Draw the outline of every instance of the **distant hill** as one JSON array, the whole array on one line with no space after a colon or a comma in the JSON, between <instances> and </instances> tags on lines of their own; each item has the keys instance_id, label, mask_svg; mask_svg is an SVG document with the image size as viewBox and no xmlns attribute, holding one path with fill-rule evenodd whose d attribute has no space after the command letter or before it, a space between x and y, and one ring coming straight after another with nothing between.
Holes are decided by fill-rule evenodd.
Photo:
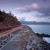
<instances>
[{"instance_id":1,"label":"distant hill","mask_svg":"<svg viewBox=\"0 0 50 50\"><path fill-rule=\"evenodd\" d=\"M23 24L34 25L50 25L50 23L48 22L41 22L31 21L27 22L29 21L20 21L22 25Z\"/></svg>"},{"instance_id":2,"label":"distant hill","mask_svg":"<svg viewBox=\"0 0 50 50\"><path fill-rule=\"evenodd\" d=\"M16 27L16 26L21 24L20 23L18 20L13 14L9 13L5 13L4 11L0 11L0 30L3 29L7 28Z\"/></svg>"}]
</instances>

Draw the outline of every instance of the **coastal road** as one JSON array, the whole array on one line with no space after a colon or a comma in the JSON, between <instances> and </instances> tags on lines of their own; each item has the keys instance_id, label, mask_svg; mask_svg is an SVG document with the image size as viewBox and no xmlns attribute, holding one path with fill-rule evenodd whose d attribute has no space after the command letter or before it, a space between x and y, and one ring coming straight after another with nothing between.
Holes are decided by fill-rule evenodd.
<instances>
[{"instance_id":1,"label":"coastal road","mask_svg":"<svg viewBox=\"0 0 50 50\"><path fill-rule=\"evenodd\" d=\"M7 50L8 49L8 50L11 50L13 48L11 44L15 42L11 41L11 38L10 41L7 44L3 45L3 47L0 48L0 50L4 50L4 49ZM14 37L12 37L12 39L15 38L19 33L23 31L23 28L25 26L17 27L17 28L12 29L11 31L12 33L14 32L15 33L14 31L16 31L17 34ZM9 49L7 47L9 47ZM10 30L9 30L10 31ZM13 31L13 32L12 31ZM10 47L11 47L11 48ZM7 48L7 49L6 48Z\"/></svg>"},{"instance_id":2,"label":"coastal road","mask_svg":"<svg viewBox=\"0 0 50 50\"><path fill-rule=\"evenodd\" d=\"M24 26L22 30L21 28L21 31L20 31L12 38L11 39L7 44L3 46L0 50L31 50L29 49L34 50L44 50L45 47L46 49L46 45L42 44L44 43L43 39L38 37L32 30L30 27L26 26ZM47 43L46 42L46 44L47 44Z\"/></svg>"},{"instance_id":3,"label":"coastal road","mask_svg":"<svg viewBox=\"0 0 50 50\"><path fill-rule=\"evenodd\" d=\"M17 35L14 36L7 44L3 46L0 50L17 50L16 46L13 44L17 41L13 40L16 39L19 33L23 31L24 30L22 30L18 32Z\"/></svg>"},{"instance_id":4,"label":"coastal road","mask_svg":"<svg viewBox=\"0 0 50 50\"><path fill-rule=\"evenodd\" d=\"M32 36L33 34L34 38L34 42L36 42L37 39L35 39L36 36L34 36L32 31L31 30L28 26L24 26L22 30L17 33L17 35L16 35L12 38L11 39L7 44L0 49L1 50L23 50L24 49L25 50L26 46L26 45L28 41L28 46L29 44L30 43L32 45L30 42L30 39ZM30 47L30 46L27 47L31 48ZM33 40L32 39L32 41L33 41ZM27 42L26 42L26 41L27 41Z\"/></svg>"},{"instance_id":5,"label":"coastal road","mask_svg":"<svg viewBox=\"0 0 50 50\"><path fill-rule=\"evenodd\" d=\"M17 48L16 41L18 43L19 40L23 38L20 38L20 36L22 36L26 34L27 37L27 33L25 32L29 32L30 33L29 29L30 31L31 29L27 26L28 27L24 26L23 26L21 30L22 31L20 31L12 38L11 39L8 43L3 46L0 50L19 50ZM16 32L17 32L17 31L16 30ZM26 37L26 39L27 39L27 38ZM20 42L19 41L19 43L20 43Z\"/></svg>"}]
</instances>

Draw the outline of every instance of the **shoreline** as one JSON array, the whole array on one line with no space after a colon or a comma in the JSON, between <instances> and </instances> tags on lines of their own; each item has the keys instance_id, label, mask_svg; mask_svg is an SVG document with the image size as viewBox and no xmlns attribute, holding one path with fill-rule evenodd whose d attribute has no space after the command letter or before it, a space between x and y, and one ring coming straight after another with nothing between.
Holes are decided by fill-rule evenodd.
<instances>
[{"instance_id":1,"label":"shoreline","mask_svg":"<svg viewBox=\"0 0 50 50\"><path fill-rule=\"evenodd\" d=\"M46 48L47 47L47 49L49 49L49 47L45 46L49 44L46 41L43 40L43 38L41 38L36 35L36 33L32 31L32 29L28 26L24 25L21 30L20 30L21 32L18 31L19 33L16 34L15 32L17 32L17 31L13 32L13 35L14 35L14 33L15 33L15 36L11 38L11 40L2 48L2 50L5 49L5 47L7 48L10 48L5 46L10 46L8 44L13 42L14 43L16 41L16 44L15 45L18 45L16 46L19 50L23 50L22 46L25 46L25 45L27 46L26 48L27 49L28 46L26 44L24 44L25 40L28 41L28 44L32 45L30 46L31 48L34 49L34 47L37 49L39 49L40 50L40 48L41 48L41 50L43 50L43 49L45 50L45 49L37 45L41 45L44 46ZM23 45L21 46L21 49L20 49L20 45ZM33 42L29 42L30 40ZM36 46L33 45L35 43ZM33 45L34 47L31 47ZM38 48L35 47L37 46ZM20 41L18 42L18 40ZM8 50L8 49L6 49L6 50ZM26 37L28 37L26 38ZM27 39L27 38L29 38ZM33 39L35 39L33 40ZM31 40L32 39L32 40ZM19 43L20 43L20 44ZM43 43L43 44L42 44ZM12 47L12 46L11 46ZM18 46L18 47L17 47ZM40 48L39 47L40 47ZM14 49L14 48L13 48ZM11 50L12 50L12 49Z\"/></svg>"}]
</instances>

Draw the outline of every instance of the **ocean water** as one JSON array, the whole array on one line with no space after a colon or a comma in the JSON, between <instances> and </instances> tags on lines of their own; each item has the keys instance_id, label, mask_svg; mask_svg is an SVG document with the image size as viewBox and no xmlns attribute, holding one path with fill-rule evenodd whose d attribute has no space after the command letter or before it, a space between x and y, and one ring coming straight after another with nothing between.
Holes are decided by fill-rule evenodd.
<instances>
[{"instance_id":1,"label":"ocean water","mask_svg":"<svg viewBox=\"0 0 50 50\"><path fill-rule=\"evenodd\" d=\"M50 34L50 25L29 25L27 26L31 27L34 32L42 34L42 33L49 34Z\"/></svg>"},{"instance_id":2,"label":"ocean water","mask_svg":"<svg viewBox=\"0 0 50 50\"><path fill-rule=\"evenodd\" d=\"M32 28L32 30L36 33L40 33L40 34L44 33L45 34L49 34L50 36L50 25L27 25ZM49 43L50 43L50 38L45 38L47 37L43 38L45 40Z\"/></svg>"}]
</instances>

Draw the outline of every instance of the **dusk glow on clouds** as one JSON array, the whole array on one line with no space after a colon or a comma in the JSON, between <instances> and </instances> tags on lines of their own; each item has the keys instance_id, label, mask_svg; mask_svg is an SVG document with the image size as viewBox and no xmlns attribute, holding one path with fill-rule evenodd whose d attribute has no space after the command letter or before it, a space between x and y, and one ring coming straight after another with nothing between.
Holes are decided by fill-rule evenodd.
<instances>
[{"instance_id":1,"label":"dusk glow on clouds","mask_svg":"<svg viewBox=\"0 0 50 50\"><path fill-rule=\"evenodd\" d=\"M19 21L37 21L50 22L50 0L0 0L0 8L1 10L5 10L7 12L11 11L15 16L16 14L16 18L17 17Z\"/></svg>"},{"instance_id":2,"label":"dusk glow on clouds","mask_svg":"<svg viewBox=\"0 0 50 50\"><path fill-rule=\"evenodd\" d=\"M30 5L26 5L22 7L16 8L17 11L25 11L34 10L38 9L38 4L37 3L33 3Z\"/></svg>"}]
</instances>

